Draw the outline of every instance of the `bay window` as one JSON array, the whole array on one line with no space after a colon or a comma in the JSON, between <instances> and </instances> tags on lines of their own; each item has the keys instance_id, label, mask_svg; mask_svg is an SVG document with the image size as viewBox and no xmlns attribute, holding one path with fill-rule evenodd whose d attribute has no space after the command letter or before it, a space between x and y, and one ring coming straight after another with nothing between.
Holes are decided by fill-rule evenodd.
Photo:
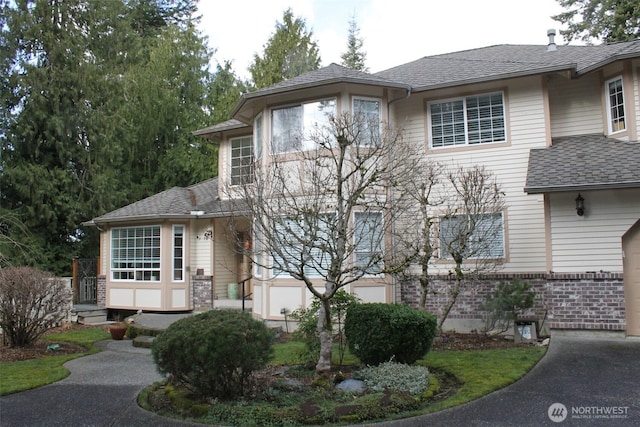
<instances>
[{"instance_id":1,"label":"bay window","mask_svg":"<svg viewBox=\"0 0 640 427\"><path fill-rule=\"evenodd\" d=\"M376 145L380 143L381 109L381 103L379 99L361 98L354 98L353 103L352 110L355 122L358 126L358 141L359 145Z\"/></svg>"},{"instance_id":2,"label":"bay window","mask_svg":"<svg viewBox=\"0 0 640 427\"><path fill-rule=\"evenodd\" d=\"M378 212L356 212L354 215L354 248L355 257L354 262L356 266L361 268L367 273L377 273L381 271L383 266L382 258L384 247L384 238L382 213Z\"/></svg>"},{"instance_id":3,"label":"bay window","mask_svg":"<svg viewBox=\"0 0 640 427\"><path fill-rule=\"evenodd\" d=\"M111 271L113 280L142 281L160 281L160 226L147 226L143 227L113 228L111 232Z\"/></svg>"},{"instance_id":4,"label":"bay window","mask_svg":"<svg viewBox=\"0 0 640 427\"><path fill-rule=\"evenodd\" d=\"M184 225L174 225L173 230L173 246L172 250L173 256L172 267L173 275L172 280L175 282L180 282L184 281L184 266L185 256L184 252L185 248L184 243Z\"/></svg>"},{"instance_id":5,"label":"bay window","mask_svg":"<svg viewBox=\"0 0 640 427\"><path fill-rule=\"evenodd\" d=\"M253 138L249 136L248 136L231 139L231 185L240 185L253 182L254 178Z\"/></svg>"},{"instance_id":6,"label":"bay window","mask_svg":"<svg viewBox=\"0 0 640 427\"><path fill-rule=\"evenodd\" d=\"M273 154L310 150L317 148L318 139L331 140L330 118L336 114L336 99L329 99L273 109L271 113L271 150ZM316 137L311 136L316 133Z\"/></svg>"}]
</instances>

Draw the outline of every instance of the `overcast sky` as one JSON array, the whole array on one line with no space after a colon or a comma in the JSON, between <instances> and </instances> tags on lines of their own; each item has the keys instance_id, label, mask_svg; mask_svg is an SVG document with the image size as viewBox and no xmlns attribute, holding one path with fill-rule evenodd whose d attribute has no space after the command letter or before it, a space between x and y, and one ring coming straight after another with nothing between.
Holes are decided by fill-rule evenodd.
<instances>
[{"instance_id":1,"label":"overcast sky","mask_svg":"<svg viewBox=\"0 0 640 427\"><path fill-rule=\"evenodd\" d=\"M547 44L547 30L551 28L560 29L559 23L550 18L562 11L556 0L248 0L234 1L200 0L199 12L202 16L200 28L209 39L209 46L217 50L213 58L219 62L230 60L236 73L243 78L250 77L247 69L255 54L262 54L264 46L275 29L276 21L282 21L283 11L290 7L296 17L302 17L318 44L323 66L341 61L340 56L346 49L349 19L355 14L367 57L366 63L372 73L415 60L424 56L499 44ZM558 31L556 43L564 43Z\"/></svg>"}]
</instances>

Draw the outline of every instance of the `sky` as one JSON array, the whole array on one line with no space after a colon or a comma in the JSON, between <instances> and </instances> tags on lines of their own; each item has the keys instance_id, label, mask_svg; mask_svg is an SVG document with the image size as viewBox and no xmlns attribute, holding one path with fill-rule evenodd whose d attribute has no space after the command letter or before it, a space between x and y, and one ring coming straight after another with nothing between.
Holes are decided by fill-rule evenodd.
<instances>
[{"instance_id":1,"label":"sky","mask_svg":"<svg viewBox=\"0 0 640 427\"><path fill-rule=\"evenodd\" d=\"M200 29L208 38L209 47L215 49L214 62L232 61L234 71L240 77L246 79L250 77L247 69L256 54L262 55L264 47L286 9L290 7L295 16L305 19L307 30L313 31L313 39L318 43L322 66L341 62L340 55L346 51L349 22L354 15L360 29L359 36L364 41L363 49L366 53L366 64L371 72L377 72L427 56L499 44L548 44L547 29L557 29L556 44L565 43L559 34L560 24L550 17L563 11L556 0L244 0L238 1L200 0L199 12L202 16Z\"/></svg>"}]
</instances>

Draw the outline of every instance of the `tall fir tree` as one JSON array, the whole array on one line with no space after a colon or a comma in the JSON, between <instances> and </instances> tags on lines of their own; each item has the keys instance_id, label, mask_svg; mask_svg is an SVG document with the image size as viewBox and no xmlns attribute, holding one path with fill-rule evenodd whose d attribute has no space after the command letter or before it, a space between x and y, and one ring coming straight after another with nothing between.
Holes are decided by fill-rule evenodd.
<instances>
[{"instance_id":1,"label":"tall fir tree","mask_svg":"<svg viewBox=\"0 0 640 427\"><path fill-rule=\"evenodd\" d=\"M640 2L636 0L556 0L566 11L552 17L555 20L567 26L567 30L561 30L561 34L569 42L575 39L591 43L594 39L609 42L626 41L635 39L640 37Z\"/></svg>"},{"instance_id":2,"label":"tall fir tree","mask_svg":"<svg viewBox=\"0 0 640 427\"><path fill-rule=\"evenodd\" d=\"M313 38L313 31L307 30L305 20L294 16L291 9L287 9L284 13L282 22L277 22L275 31L271 36L264 48L263 57L255 54L253 62L249 67L255 88L263 88L319 68L321 60L317 43Z\"/></svg>"},{"instance_id":3,"label":"tall fir tree","mask_svg":"<svg viewBox=\"0 0 640 427\"><path fill-rule=\"evenodd\" d=\"M211 77L207 67L211 53L194 26L195 0L23 0L3 3L0 18L0 66L2 70L0 120L4 128L0 135L0 218L4 238L0 240L0 258L13 265L30 265L59 274L69 274L73 255L97 255L97 232L80 227L81 222L174 185L186 185L216 175L213 148L191 134L193 130L208 124L208 87ZM21 250L7 242L20 242ZM1 221L10 215L12 222Z\"/></svg>"},{"instance_id":4,"label":"tall fir tree","mask_svg":"<svg viewBox=\"0 0 640 427\"><path fill-rule=\"evenodd\" d=\"M359 34L360 28L358 27L355 15L354 14L349 22L349 25L347 43L347 51L341 55L342 63L343 66L359 71L368 72L369 70L366 64L366 52L362 50L364 43Z\"/></svg>"}]
</instances>

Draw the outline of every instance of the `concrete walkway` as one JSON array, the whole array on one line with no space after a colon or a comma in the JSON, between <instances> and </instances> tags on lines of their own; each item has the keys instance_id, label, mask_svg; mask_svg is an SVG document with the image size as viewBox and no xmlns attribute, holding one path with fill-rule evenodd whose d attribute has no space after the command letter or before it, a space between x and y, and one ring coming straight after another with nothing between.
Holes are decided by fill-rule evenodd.
<instances>
[{"instance_id":1,"label":"concrete walkway","mask_svg":"<svg viewBox=\"0 0 640 427\"><path fill-rule=\"evenodd\" d=\"M552 339L550 348L545 356L531 372L515 384L477 400L448 410L420 417L377 424L384 427L453 426L640 426L640 341L617 339L593 339L558 337ZM73 360L64 365L72 374L64 380L48 386L0 398L0 426L156 426L195 425L161 417L139 408L135 397L146 386L161 379L154 366L149 349L134 348L129 341L107 341L98 344L104 349L100 353ZM562 422L554 422L548 414L550 406L554 420Z\"/></svg>"}]
</instances>

